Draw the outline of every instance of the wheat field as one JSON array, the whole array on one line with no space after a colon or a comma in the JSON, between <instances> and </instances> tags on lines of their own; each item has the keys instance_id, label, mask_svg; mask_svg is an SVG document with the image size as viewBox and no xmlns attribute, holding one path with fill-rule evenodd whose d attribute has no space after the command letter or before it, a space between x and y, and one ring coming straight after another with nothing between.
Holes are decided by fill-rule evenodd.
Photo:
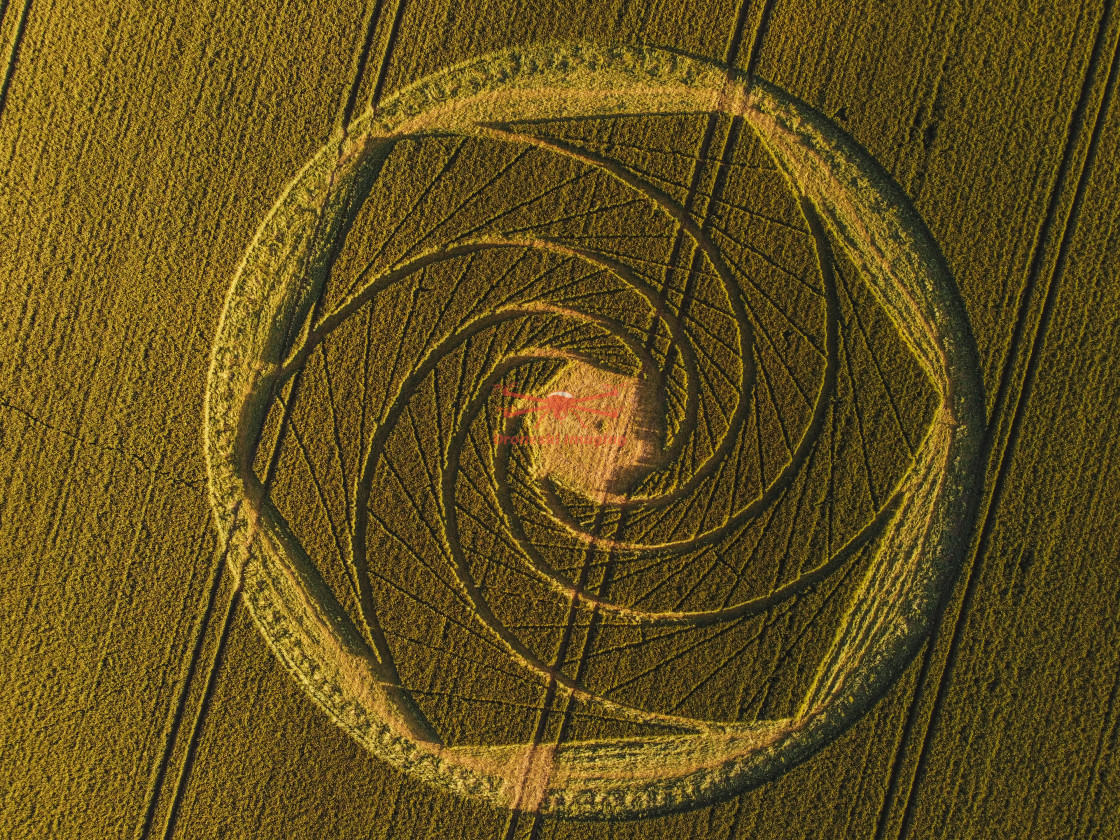
<instances>
[{"instance_id":1,"label":"wheat field","mask_svg":"<svg viewBox=\"0 0 1120 840\"><path fill-rule=\"evenodd\" d=\"M4 529L0 833L13 838L994 838L1101 838L1120 833L1117 689L1120 684L1120 480L1114 407L1120 398L1117 230L1119 13L1113 4L746 2L741 3L374 0L363 3L19 3L0 4L3 269L7 303L0 311L0 528Z\"/></svg>"}]
</instances>

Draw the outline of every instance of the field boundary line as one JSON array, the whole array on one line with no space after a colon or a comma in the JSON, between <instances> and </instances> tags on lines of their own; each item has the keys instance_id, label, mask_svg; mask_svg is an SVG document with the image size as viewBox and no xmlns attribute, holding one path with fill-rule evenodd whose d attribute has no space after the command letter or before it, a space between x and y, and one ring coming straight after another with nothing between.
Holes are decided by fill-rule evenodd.
<instances>
[{"instance_id":1,"label":"field boundary line","mask_svg":"<svg viewBox=\"0 0 1120 840\"><path fill-rule=\"evenodd\" d=\"M735 126L741 122L740 118L735 119L725 137L719 157L709 157L720 115L710 113L695 156L683 205L690 212L694 211L697 200L704 199L704 216L696 221L705 227L719 191L718 186L713 186L712 195L707 197L700 188L708 163L715 163L717 183L729 164L729 156L739 138ZM723 60L729 67L735 65L741 51L751 6L750 0L740 0ZM774 0L763 0L751 38L747 69L749 75L757 63L761 45ZM665 283L661 291L662 300L669 294L670 276L683 255L687 236L683 228L678 228L666 267ZM599 611L595 611L584 635L578 659L573 663L566 661L562 664L574 664L577 677L586 669L586 658L596 626ZM687 310L695 273L695 262L704 258L695 251L687 271L681 304L682 312ZM521 812L510 811L503 834L504 840L513 840L518 832ZM545 819L539 812L534 814L528 830L528 840L540 840ZM600 586L608 586L611 579L613 564L608 562L602 571ZM566 709L561 714L559 736L561 741L570 717L570 710ZM541 718L547 719L551 711L547 697ZM586 557L582 572L586 573L590 553ZM651 328L650 340L656 330L656 321ZM574 616L569 616L569 632ZM622 520L615 527L622 528ZM568 641L566 631L564 642Z\"/></svg>"},{"instance_id":2,"label":"field boundary line","mask_svg":"<svg viewBox=\"0 0 1120 840\"><path fill-rule=\"evenodd\" d=\"M3 79L0 83L0 117L2 117L7 101L8 94L18 60L18 56L28 21L32 0L23 1L12 38L7 50L7 55ZM9 0L5 0L0 8L0 25L4 24L8 16Z\"/></svg>"},{"instance_id":3,"label":"field boundary line","mask_svg":"<svg viewBox=\"0 0 1120 840\"><path fill-rule=\"evenodd\" d=\"M1071 117L1065 147L1030 262L1021 305L1002 373L983 446L989 479L969 557L957 585L960 594L949 603L927 647L903 737L892 773L893 797L885 799L875 837L880 840L888 835L891 813L899 799L902 765L914 759L915 763L895 837L901 840L907 836L914 818L916 794L927 769L931 746L948 693L964 630L978 586L979 571L993 533L1005 483L1013 462L1025 412L1032 392L1055 303L1103 127L1116 85L1120 47L1115 31L1115 2L1109 0L1103 9L1079 96ZM931 689L934 696L915 760L907 742L920 716L918 711ZM938 668L935 660L948 620L953 624L935 688L926 682ZM1102 66L1111 41L1111 57L1102 83ZM1078 157L1082 159L1074 181L1070 179ZM1087 116L1100 95L1091 121ZM1034 322L1029 346L1023 346ZM1013 380L1021 378L1016 391Z\"/></svg>"},{"instance_id":4,"label":"field boundary line","mask_svg":"<svg viewBox=\"0 0 1120 840\"><path fill-rule=\"evenodd\" d=\"M202 681L201 696L185 745L184 757L171 792L162 834L163 840L169 840L173 836L215 685L240 599L240 584L234 584L227 596L213 657ZM222 572L229 544L216 553L216 561L207 597L207 605L199 625L199 632L179 697L176 701L164 756L164 765L174 755L181 721L185 716L197 671L198 661L207 647L206 638L212 628L211 617L220 600L217 596L224 576ZM366 18L362 42L356 53L346 96L339 110L336 124L344 130L355 108L372 47L372 41L386 0L374 0L371 12ZM267 463L263 484L266 490L271 484L297 397L301 371L297 371L288 384L288 394L283 401L283 411ZM156 771L156 780L137 836L138 840L149 840L163 796L163 783L171 767L161 766ZM380 59L375 90L383 86L393 42L407 0L397 0L388 44Z\"/></svg>"}]
</instances>

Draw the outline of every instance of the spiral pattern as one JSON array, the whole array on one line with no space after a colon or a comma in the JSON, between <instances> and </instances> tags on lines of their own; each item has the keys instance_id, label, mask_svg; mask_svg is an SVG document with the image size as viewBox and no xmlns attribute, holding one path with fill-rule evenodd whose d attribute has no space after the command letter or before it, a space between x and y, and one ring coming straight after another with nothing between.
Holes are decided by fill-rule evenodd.
<instances>
[{"instance_id":1,"label":"spiral pattern","mask_svg":"<svg viewBox=\"0 0 1120 840\"><path fill-rule=\"evenodd\" d=\"M229 562L263 635L294 676L339 725L381 757L437 785L507 807L579 817L629 818L698 805L773 777L827 742L883 693L926 633L970 531L983 400L968 323L936 247L890 178L816 113L770 86L702 61L651 49L566 45L492 55L424 80L371 110L324 147L290 185L258 232L231 288L216 342L207 397L206 439L212 500ZM728 151L710 167L692 151L722 133Z\"/></svg>"}]
</instances>

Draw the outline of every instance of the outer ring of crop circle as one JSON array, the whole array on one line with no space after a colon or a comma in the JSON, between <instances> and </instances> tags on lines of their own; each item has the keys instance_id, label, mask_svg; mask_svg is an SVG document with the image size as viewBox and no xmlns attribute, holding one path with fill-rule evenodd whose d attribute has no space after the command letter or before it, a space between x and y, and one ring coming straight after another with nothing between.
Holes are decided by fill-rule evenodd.
<instances>
[{"instance_id":1,"label":"outer ring of crop circle","mask_svg":"<svg viewBox=\"0 0 1120 840\"><path fill-rule=\"evenodd\" d=\"M892 683L925 635L958 564L973 523L983 398L974 347L964 310L936 245L898 187L865 153L811 109L771 86L709 63L656 49L567 45L495 54L427 78L372 110L327 144L290 185L261 226L231 286L213 353L206 403L206 446L212 502L231 571L246 591L255 620L279 658L336 722L377 754L434 783L502 805L578 817L630 817L696 806L769 779L811 754L854 721ZM717 724L699 736L567 744L548 751L529 744L514 758L506 748L460 751L444 747L383 702L366 702L335 660L369 652L262 489L251 466L276 379L291 340L307 317L349 221L342 217L360 203L376 178L380 154L397 137L504 119L680 112L724 112L748 120L802 194L812 201L835 239L847 249L943 399L926 441L907 498L896 515L862 587L874 603L860 612L854 605L800 711L791 719L752 725ZM665 769L618 779L595 774L606 752L624 767ZM855 668L829 667L829 657L848 659L856 647Z\"/></svg>"}]
</instances>

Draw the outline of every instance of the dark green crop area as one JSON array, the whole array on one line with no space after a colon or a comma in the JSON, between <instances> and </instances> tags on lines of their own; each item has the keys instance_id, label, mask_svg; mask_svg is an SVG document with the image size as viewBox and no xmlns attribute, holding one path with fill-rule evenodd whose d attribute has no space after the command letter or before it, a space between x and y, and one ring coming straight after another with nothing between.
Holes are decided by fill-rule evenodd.
<instances>
[{"instance_id":1,"label":"dark green crop area","mask_svg":"<svg viewBox=\"0 0 1120 840\"><path fill-rule=\"evenodd\" d=\"M0 836L16 838L478 838L868 838L1100 838L1120 836L1120 462L1115 406L1120 405L1120 101L1120 10L1109 0L1044 4L782 0L577 4L538 0L70 4L18 0L0 5L0 279L0 558ZM812 755L750 789L662 817L577 822L462 797L392 767L336 725L265 641L215 518L204 444L204 401L220 317L255 232L303 166L374 104L430 74L501 49L571 41L651 45L730 66L788 92L854 140L895 181L941 252L966 314L984 385L975 521L929 632L882 694ZM858 655L834 642L864 614L878 546L939 415L939 392L856 258L819 219L750 121L712 112L545 118L398 139L388 151L316 298L275 361L291 369L268 403L247 464L347 617L370 648L390 652L396 682L447 749L671 737L693 720L748 724L797 718L827 662Z\"/></svg>"}]
</instances>

